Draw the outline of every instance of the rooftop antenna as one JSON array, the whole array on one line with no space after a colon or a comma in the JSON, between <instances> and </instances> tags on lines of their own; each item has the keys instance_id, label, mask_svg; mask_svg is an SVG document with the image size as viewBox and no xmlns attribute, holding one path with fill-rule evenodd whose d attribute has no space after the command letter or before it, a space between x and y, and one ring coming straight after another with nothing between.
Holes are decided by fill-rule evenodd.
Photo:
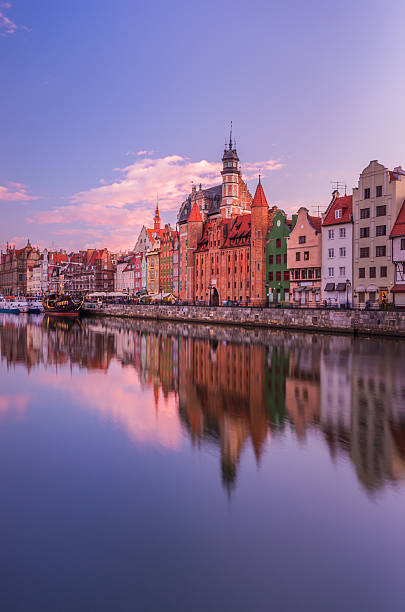
<instances>
[{"instance_id":1,"label":"rooftop antenna","mask_svg":"<svg viewBox=\"0 0 405 612\"><path fill-rule=\"evenodd\" d=\"M318 204L319 205L313 205L312 208L319 218L324 211L325 213L324 207ZM324 210L321 210L322 209Z\"/></svg>"},{"instance_id":2,"label":"rooftop antenna","mask_svg":"<svg viewBox=\"0 0 405 612\"><path fill-rule=\"evenodd\" d=\"M341 181L337 180L333 180L335 181L330 181L332 188L333 191L345 190L345 194L346 196L347 185Z\"/></svg>"}]
</instances>

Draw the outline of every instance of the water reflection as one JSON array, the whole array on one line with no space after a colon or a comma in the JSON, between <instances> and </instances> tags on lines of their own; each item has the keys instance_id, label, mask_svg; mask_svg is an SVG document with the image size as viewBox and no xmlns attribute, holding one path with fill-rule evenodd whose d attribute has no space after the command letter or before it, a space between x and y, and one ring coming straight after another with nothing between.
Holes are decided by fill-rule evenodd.
<instances>
[{"instance_id":1,"label":"water reflection","mask_svg":"<svg viewBox=\"0 0 405 612\"><path fill-rule=\"evenodd\" d=\"M0 321L0 352L2 365L8 368L21 364L30 372L35 369L37 382L48 388L56 387L125 428L132 439L145 442L156 442L170 449L179 448L186 433L196 447L219 449L222 480L229 492L235 487L244 449L251 447L259 465L263 453L271 450L271 441L293 434L302 446L306 446L309 436L316 435L325 442L333 461L350 459L360 481L369 493L374 494L385 485L397 483L405 479L405 382L402 372L405 349L405 342L382 339L356 339L340 336L326 336L230 328L133 321L107 320L62 321L38 317L27 318L2 315ZM29 395L23 391L17 397L0 392L0 413L26 410ZM92 371L105 371L106 377L91 377Z\"/></svg>"}]
</instances>

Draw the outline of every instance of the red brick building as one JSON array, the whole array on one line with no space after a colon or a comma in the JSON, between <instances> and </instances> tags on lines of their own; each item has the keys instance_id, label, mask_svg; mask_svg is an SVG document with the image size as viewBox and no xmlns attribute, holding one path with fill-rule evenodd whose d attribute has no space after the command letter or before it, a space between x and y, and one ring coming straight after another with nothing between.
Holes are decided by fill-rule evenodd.
<instances>
[{"instance_id":1,"label":"red brick building","mask_svg":"<svg viewBox=\"0 0 405 612\"><path fill-rule=\"evenodd\" d=\"M219 288L219 279L224 282L221 271L226 262L220 260L220 251L228 235L227 233L237 216L248 215L250 211L252 198L246 184L242 178L237 152L230 137L229 146L223 153L222 184L208 189L202 189L201 184L198 189L194 186L191 193L181 206L178 217L179 233L179 296L182 301L191 302L197 299L209 303L227 299L228 294L223 287ZM198 259L198 265L206 266L210 276L210 283L199 280L197 291L195 281L195 263L194 252L198 247L201 254ZM203 234L204 228L204 246L198 246ZM199 279L205 274L202 269ZM237 291L238 299L241 294Z\"/></svg>"},{"instance_id":2,"label":"red brick building","mask_svg":"<svg viewBox=\"0 0 405 612\"><path fill-rule=\"evenodd\" d=\"M266 238L268 230L271 226L275 208L270 210L261 184L259 180L250 213L234 214L235 204L230 204L233 210L230 217L227 216L228 201L222 208L223 215L214 216L204 221L196 200L186 222L180 231L180 238L183 232L182 272L183 292L187 301L195 301L202 304L220 305L230 301L245 305L250 304L260 306L266 305Z\"/></svg>"}]
</instances>

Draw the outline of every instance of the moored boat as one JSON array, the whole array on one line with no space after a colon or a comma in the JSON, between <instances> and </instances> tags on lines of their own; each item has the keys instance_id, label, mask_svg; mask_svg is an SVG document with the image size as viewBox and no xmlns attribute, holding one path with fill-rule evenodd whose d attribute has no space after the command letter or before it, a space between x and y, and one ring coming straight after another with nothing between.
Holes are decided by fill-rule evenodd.
<instances>
[{"instance_id":1,"label":"moored boat","mask_svg":"<svg viewBox=\"0 0 405 612\"><path fill-rule=\"evenodd\" d=\"M14 300L10 299L7 299L3 297L0 297L0 312L5 313L18 314L21 312L17 304Z\"/></svg>"},{"instance_id":2,"label":"moored boat","mask_svg":"<svg viewBox=\"0 0 405 612\"><path fill-rule=\"evenodd\" d=\"M83 299L79 298L75 299L68 295L49 294L43 297L42 302L45 312L50 315L69 316L78 316L83 304Z\"/></svg>"}]
</instances>

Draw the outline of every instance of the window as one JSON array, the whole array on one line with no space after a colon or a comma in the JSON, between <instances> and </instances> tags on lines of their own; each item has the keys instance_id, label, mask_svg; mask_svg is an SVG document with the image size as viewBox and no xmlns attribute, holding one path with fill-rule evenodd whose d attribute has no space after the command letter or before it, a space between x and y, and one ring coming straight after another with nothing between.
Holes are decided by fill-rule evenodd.
<instances>
[{"instance_id":1,"label":"window","mask_svg":"<svg viewBox=\"0 0 405 612\"><path fill-rule=\"evenodd\" d=\"M365 268L359 268L359 278L365 278Z\"/></svg>"},{"instance_id":2,"label":"window","mask_svg":"<svg viewBox=\"0 0 405 612\"><path fill-rule=\"evenodd\" d=\"M386 246L384 245L382 246L377 246L376 249L376 257L381 257L386 255Z\"/></svg>"},{"instance_id":3,"label":"window","mask_svg":"<svg viewBox=\"0 0 405 612\"><path fill-rule=\"evenodd\" d=\"M385 236L386 234L386 225L380 225L376 226L376 236Z\"/></svg>"},{"instance_id":4,"label":"window","mask_svg":"<svg viewBox=\"0 0 405 612\"><path fill-rule=\"evenodd\" d=\"M313 269L309 268L311 269L308 269L308 279L313 279Z\"/></svg>"},{"instance_id":5,"label":"window","mask_svg":"<svg viewBox=\"0 0 405 612\"><path fill-rule=\"evenodd\" d=\"M370 217L370 209L368 208L362 208L364 209L360 209L360 219L365 219Z\"/></svg>"},{"instance_id":6,"label":"window","mask_svg":"<svg viewBox=\"0 0 405 612\"><path fill-rule=\"evenodd\" d=\"M377 185L376 188L376 197L382 197L382 185Z\"/></svg>"},{"instance_id":7,"label":"window","mask_svg":"<svg viewBox=\"0 0 405 612\"><path fill-rule=\"evenodd\" d=\"M334 249L332 248L330 249L328 249L328 258L334 258Z\"/></svg>"},{"instance_id":8,"label":"window","mask_svg":"<svg viewBox=\"0 0 405 612\"><path fill-rule=\"evenodd\" d=\"M401 250L405 250L405 238L401 238L401 247L400 245Z\"/></svg>"},{"instance_id":9,"label":"window","mask_svg":"<svg viewBox=\"0 0 405 612\"><path fill-rule=\"evenodd\" d=\"M335 230L331 229L329 230L328 231L328 238L330 239L334 239L334 231Z\"/></svg>"},{"instance_id":10,"label":"window","mask_svg":"<svg viewBox=\"0 0 405 612\"><path fill-rule=\"evenodd\" d=\"M363 227L361 228L360 229L360 238L368 238L370 235L370 228L368 227Z\"/></svg>"},{"instance_id":11,"label":"window","mask_svg":"<svg viewBox=\"0 0 405 612\"><path fill-rule=\"evenodd\" d=\"M376 207L376 216L378 217L387 215L386 214L386 205L381 205Z\"/></svg>"},{"instance_id":12,"label":"window","mask_svg":"<svg viewBox=\"0 0 405 612\"><path fill-rule=\"evenodd\" d=\"M307 251L305 252L304 253L304 260L309 260L309 252Z\"/></svg>"},{"instance_id":13,"label":"window","mask_svg":"<svg viewBox=\"0 0 405 612\"><path fill-rule=\"evenodd\" d=\"M345 257L346 255L346 249L345 247L341 247L339 250L339 256L341 257Z\"/></svg>"},{"instance_id":14,"label":"window","mask_svg":"<svg viewBox=\"0 0 405 612\"><path fill-rule=\"evenodd\" d=\"M295 280L300 279L300 270L298 269L299 270L295 270Z\"/></svg>"},{"instance_id":15,"label":"window","mask_svg":"<svg viewBox=\"0 0 405 612\"><path fill-rule=\"evenodd\" d=\"M387 268L386 266L382 266L381 268L380 266L380 276L383 277L387 277Z\"/></svg>"},{"instance_id":16,"label":"window","mask_svg":"<svg viewBox=\"0 0 405 612\"><path fill-rule=\"evenodd\" d=\"M300 252L296 252L296 261L300 261Z\"/></svg>"},{"instance_id":17,"label":"window","mask_svg":"<svg viewBox=\"0 0 405 612\"><path fill-rule=\"evenodd\" d=\"M288 271L284 271L284 281L288 281L289 279L289 273Z\"/></svg>"},{"instance_id":18,"label":"window","mask_svg":"<svg viewBox=\"0 0 405 612\"><path fill-rule=\"evenodd\" d=\"M329 267L328 269L328 273L329 277L333 277L334 275L334 269L333 267Z\"/></svg>"},{"instance_id":19,"label":"window","mask_svg":"<svg viewBox=\"0 0 405 612\"><path fill-rule=\"evenodd\" d=\"M365 188L364 191L364 199L370 199L370 188Z\"/></svg>"},{"instance_id":20,"label":"window","mask_svg":"<svg viewBox=\"0 0 405 612\"><path fill-rule=\"evenodd\" d=\"M315 271L315 277L318 279L322 278L321 277L321 268L317 268Z\"/></svg>"},{"instance_id":21,"label":"window","mask_svg":"<svg viewBox=\"0 0 405 612\"><path fill-rule=\"evenodd\" d=\"M306 236L299 236L299 244L303 244L306 243Z\"/></svg>"},{"instance_id":22,"label":"window","mask_svg":"<svg viewBox=\"0 0 405 612\"><path fill-rule=\"evenodd\" d=\"M308 279L307 278L307 271L306 269L302 269L301 274L301 278L304 280Z\"/></svg>"},{"instance_id":23,"label":"window","mask_svg":"<svg viewBox=\"0 0 405 612\"><path fill-rule=\"evenodd\" d=\"M360 248L360 258L368 258L369 256L369 247L364 247Z\"/></svg>"},{"instance_id":24,"label":"window","mask_svg":"<svg viewBox=\"0 0 405 612\"><path fill-rule=\"evenodd\" d=\"M365 292L359 292L358 297L359 295L359 303L364 303L365 301Z\"/></svg>"},{"instance_id":25,"label":"window","mask_svg":"<svg viewBox=\"0 0 405 612\"><path fill-rule=\"evenodd\" d=\"M335 218L338 219L342 218L342 209L336 209L335 212Z\"/></svg>"},{"instance_id":26,"label":"window","mask_svg":"<svg viewBox=\"0 0 405 612\"><path fill-rule=\"evenodd\" d=\"M276 264L281 264L281 254L277 254L276 257Z\"/></svg>"},{"instance_id":27,"label":"window","mask_svg":"<svg viewBox=\"0 0 405 612\"><path fill-rule=\"evenodd\" d=\"M284 254L284 264L288 263L287 262L287 254Z\"/></svg>"},{"instance_id":28,"label":"window","mask_svg":"<svg viewBox=\"0 0 405 612\"><path fill-rule=\"evenodd\" d=\"M272 265L273 263L273 255L270 255L269 258L269 265Z\"/></svg>"},{"instance_id":29,"label":"window","mask_svg":"<svg viewBox=\"0 0 405 612\"><path fill-rule=\"evenodd\" d=\"M345 267L339 267L339 275L341 276L345 276Z\"/></svg>"},{"instance_id":30,"label":"window","mask_svg":"<svg viewBox=\"0 0 405 612\"><path fill-rule=\"evenodd\" d=\"M281 248L281 240L279 237L276 241L276 248Z\"/></svg>"},{"instance_id":31,"label":"window","mask_svg":"<svg viewBox=\"0 0 405 612\"><path fill-rule=\"evenodd\" d=\"M346 229L344 228L339 228L339 237L341 238L345 238L346 236Z\"/></svg>"},{"instance_id":32,"label":"window","mask_svg":"<svg viewBox=\"0 0 405 612\"><path fill-rule=\"evenodd\" d=\"M371 278L376 278L376 268L374 267L370 267L369 272L370 279Z\"/></svg>"},{"instance_id":33,"label":"window","mask_svg":"<svg viewBox=\"0 0 405 612\"><path fill-rule=\"evenodd\" d=\"M282 272L278 271L276 273L276 281L281 281L281 273Z\"/></svg>"}]
</instances>

